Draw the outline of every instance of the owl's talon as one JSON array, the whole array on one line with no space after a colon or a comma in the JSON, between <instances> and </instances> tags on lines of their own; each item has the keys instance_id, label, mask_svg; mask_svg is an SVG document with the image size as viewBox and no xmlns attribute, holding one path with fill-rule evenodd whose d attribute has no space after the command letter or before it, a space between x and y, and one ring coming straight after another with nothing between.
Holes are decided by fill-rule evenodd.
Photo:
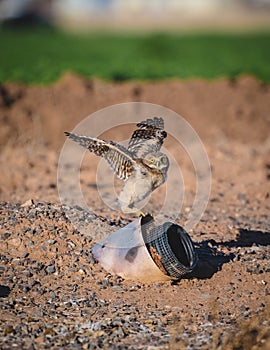
<instances>
[{"instance_id":1,"label":"owl's talon","mask_svg":"<svg viewBox=\"0 0 270 350\"><path fill-rule=\"evenodd\" d=\"M147 212L142 212L142 211L138 213L139 217L143 218L144 219L151 219L152 220L153 219L153 215Z\"/></svg>"}]
</instances>

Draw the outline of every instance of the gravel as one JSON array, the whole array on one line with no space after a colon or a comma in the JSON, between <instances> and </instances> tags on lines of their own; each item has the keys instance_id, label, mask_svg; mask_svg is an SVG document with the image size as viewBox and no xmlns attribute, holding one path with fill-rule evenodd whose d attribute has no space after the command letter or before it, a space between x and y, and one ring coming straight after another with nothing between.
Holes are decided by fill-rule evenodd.
<instances>
[{"instance_id":1,"label":"gravel","mask_svg":"<svg viewBox=\"0 0 270 350\"><path fill-rule=\"evenodd\" d=\"M1 223L1 262L0 266L1 286L0 348L4 350L12 348L25 349L138 349L152 350L157 349L199 348L208 349L210 342L214 348L219 348L222 341L230 343L229 339L235 339L238 327L240 334L243 330L240 320L257 320L255 327L257 333L262 335L262 341L269 339L269 334L266 330L270 325L267 315L267 301L269 297L269 270L270 248L267 242L247 246L238 242L241 233L228 243L216 240L200 241L195 244L200 259L198 267L193 274L180 282L147 284L123 280L122 278L108 274L94 261L90 249L97 236L84 235L72 225L66 214L66 208L49 203L35 203L29 200L26 205L2 203L0 211ZM88 229L92 232L98 228L104 236L118 227L119 223L93 214ZM224 280L219 270L231 268L230 277ZM209 279L213 276L218 276L213 289L209 289ZM83 221L88 214L79 209L79 220ZM250 285L243 286L250 276L254 279ZM231 266L242 263L244 267L239 270ZM233 307L226 308L226 303L232 303ZM122 226L128 222L123 219ZM199 300L194 302L194 295Z\"/></svg>"}]
</instances>

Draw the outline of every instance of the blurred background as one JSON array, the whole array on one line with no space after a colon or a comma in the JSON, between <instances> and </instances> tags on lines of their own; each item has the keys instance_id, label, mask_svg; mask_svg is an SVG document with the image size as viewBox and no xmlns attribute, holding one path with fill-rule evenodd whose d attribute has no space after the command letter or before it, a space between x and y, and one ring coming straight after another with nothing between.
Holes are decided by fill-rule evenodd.
<instances>
[{"instance_id":1,"label":"blurred background","mask_svg":"<svg viewBox=\"0 0 270 350\"><path fill-rule=\"evenodd\" d=\"M252 27L269 27L270 0L150 0L132 0L128 1L122 0L0 0L0 17L2 21L10 24L21 23L45 23L63 27L76 29L89 28L110 28L151 29L189 29L201 27L208 28L225 28L230 29Z\"/></svg>"},{"instance_id":2,"label":"blurred background","mask_svg":"<svg viewBox=\"0 0 270 350\"><path fill-rule=\"evenodd\" d=\"M0 0L0 82L15 81L27 83L48 83L55 82L67 71L89 78L98 78L113 81L138 80L156 80L172 78L184 79L197 77L207 79L226 77L232 80L242 75L254 76L263 82L270 82L270 0L129 0Z\"/></svg>"}]
</instances>

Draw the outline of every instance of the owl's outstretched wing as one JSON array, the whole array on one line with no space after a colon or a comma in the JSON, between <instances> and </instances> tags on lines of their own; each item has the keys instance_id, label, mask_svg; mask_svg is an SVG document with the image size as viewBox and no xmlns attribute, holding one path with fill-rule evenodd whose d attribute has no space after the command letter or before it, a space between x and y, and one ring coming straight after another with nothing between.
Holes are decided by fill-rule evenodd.
<instances>
[{"instance_id":1,"label":"owl's outstretched wing","mask_svg":"<svg viewBox=\"0 0 270 350\"><path fill-rule=\"evenodd\" d=\"M94 153L95 155L103 157L108 163L113 170L116 175L121 179L126 180L134 171L137 165L137 164L132 157L132 154L122 145L112 141L106 141L99 139L93 138L86 136L81 136L73 133L65 132L66 135L74 141L78 143L83 147Z\"/></svg>"},{"instance_id":2,"label":"owl's outstretched wing","mask_svg":"<svg viewBox=\"0 0 270 350\"><path fill-rule=\"evenodd\" d=\"M138 129L134 131L128 145L128 150L134 154L138 158L143 158L147 153L152 152L157 152L160 150L165 138L167 137L167 133L164 129L164 121L162 117L154 117L154 118L143 121L137 124Z\"/></svg>"}]
</instances>

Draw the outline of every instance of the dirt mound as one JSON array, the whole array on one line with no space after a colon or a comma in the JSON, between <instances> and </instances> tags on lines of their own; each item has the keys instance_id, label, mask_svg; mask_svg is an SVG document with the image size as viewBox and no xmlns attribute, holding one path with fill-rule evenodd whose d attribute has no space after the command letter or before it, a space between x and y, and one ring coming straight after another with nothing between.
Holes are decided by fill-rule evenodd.
<instances>
[{"instance_id":1,"label":"dirt mound","mask_svg":"<svg viewBox=\"0 0 270 350\"><path fill-rule=\"evenodd\" d=\"M117 84L95 80L90 81L67 74L55 85L43 87L8 84L0 87L0 161L1 167L0 190L0 301L2 312L0 318L0 348L5 349L16 348L85 349L203 349L247 349L248 343L252 349L269 349L269 298L270 222L269 218L270 200L270 118L270 88L249 77L233 81L222 80L210 82L196 80L149 83L133 82ZM106 273L92 258L90 249L97 237L90 232L98 231L104 234L116 230L130 221L130 216L119 216L118 212L109 210L98 196L95 180L97 161L94 157L85 159L81 169L81 184L94 211L91 215L79 208L85 224L89 225L90 235L85 236L74 227L66 215L65 206L60 203L57 190L57 170L59 151L65 139L64 131L73 129L76 124L90 114L105 106L128 101L151 102L166 106L185 117L203 140L212 167L212 193L203 218L190 233L201 261L192 276L173 283L142 283L127 281ZM178 153L185 184L185 199L178 224L184 224L190 211L196 185L191 163ZM158 201L151 201L151 210L156 211Z\"/></svg>"},{"instance_id":2,"label":"dirt mound","mask_svg":"<svg viewBox=\"0 0 270 350\"><path fill-rule=\"evenodd\" d=\"M233 82L222 80L213 82L197 81L173 81L154 83L126 83L116 84L93 80L89 81L72 75L67 74L55 85L46 87L26 86L11 84L0 87L0 122L2 126L0 130L0 148L8 144L21 143L35 143L59 149L65 138L63 132L71 129L81 120L92 113L104 107L114 104L132 101L141 101L159 104L170 108L184 117L195 129L203 140L211 138L215 141L222 137L238 140L245 143L262 143L269 137L270 122L269 118L270 100L270 88L251 78L245 77Z\"/></svg>"}]
</instances>

